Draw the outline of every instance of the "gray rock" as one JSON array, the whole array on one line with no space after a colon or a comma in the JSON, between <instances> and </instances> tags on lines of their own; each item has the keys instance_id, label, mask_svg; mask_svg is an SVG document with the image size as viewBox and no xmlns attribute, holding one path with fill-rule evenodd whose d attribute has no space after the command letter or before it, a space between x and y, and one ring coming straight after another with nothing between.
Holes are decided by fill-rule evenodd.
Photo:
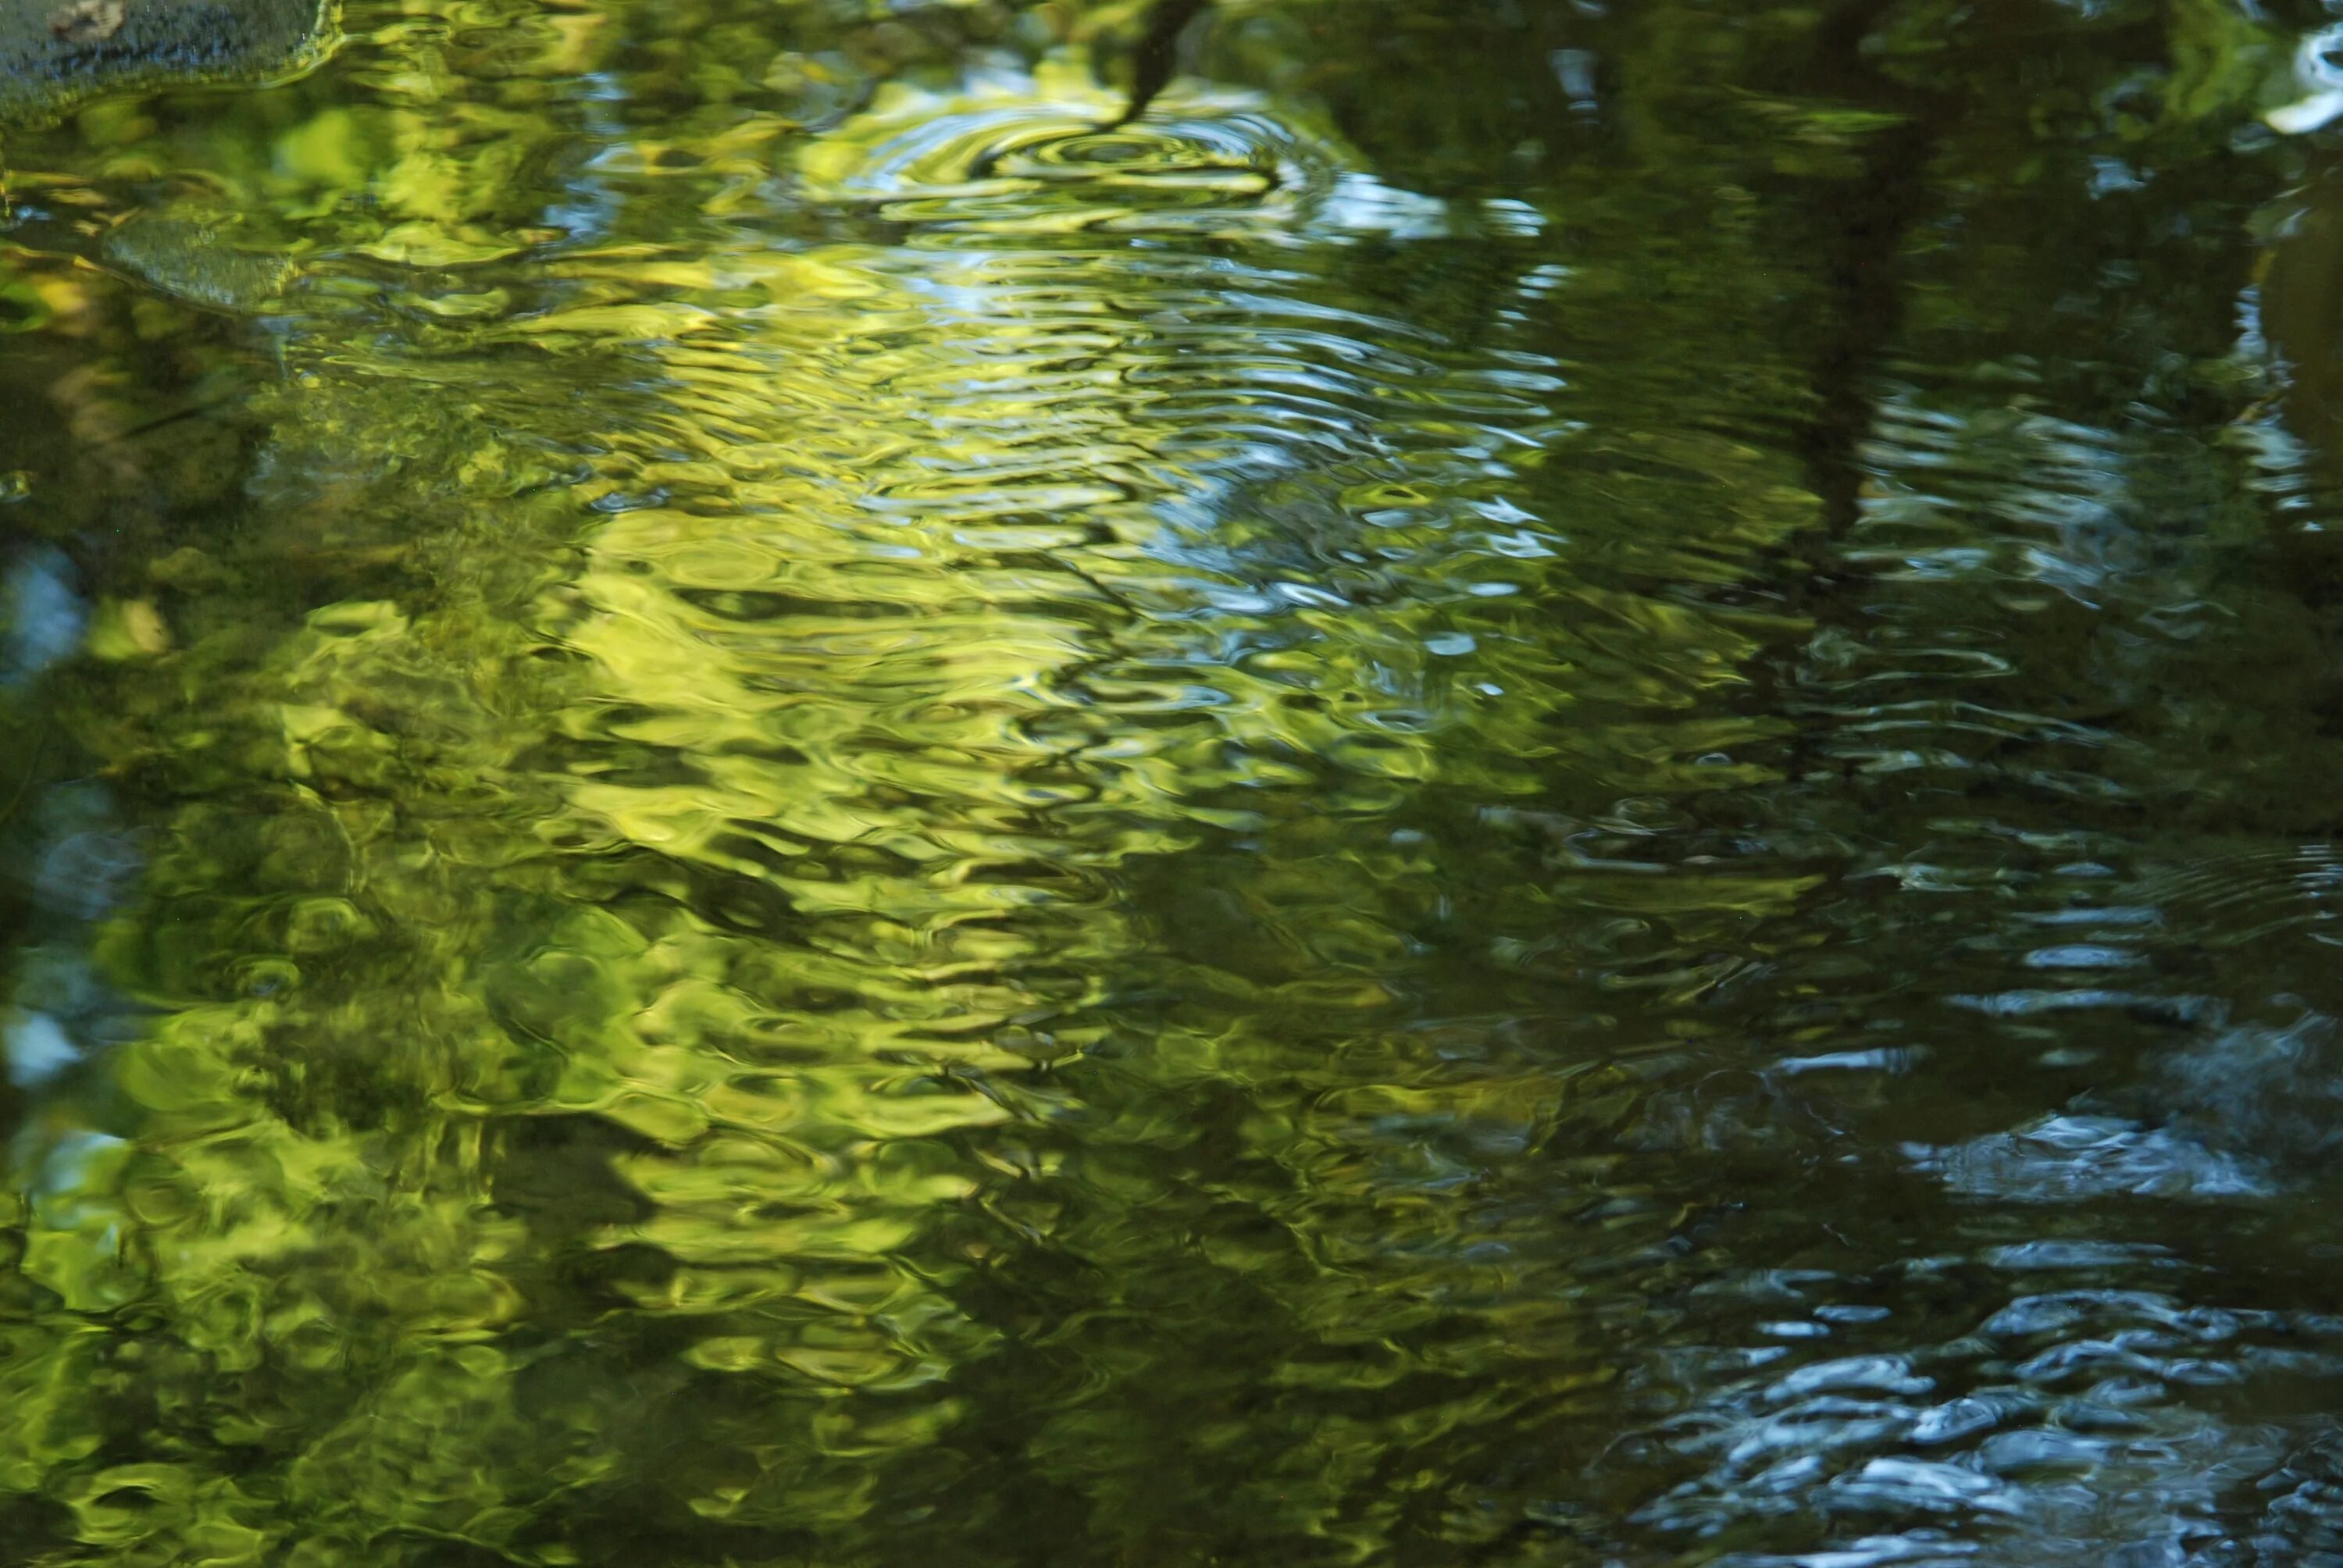
<instances>
[{"instance_id":1,"label":"gray rock","mask_svg":"<svg viewBox=\"0 0 2343 1568\"><path fill-rule=\"evenodd\" d=\"M0 0L0 125L45 121L98 94L212 82L261 80L293 74L321 60L335 43L338 8L334 0Z\"/></svg>"}]
</instances>

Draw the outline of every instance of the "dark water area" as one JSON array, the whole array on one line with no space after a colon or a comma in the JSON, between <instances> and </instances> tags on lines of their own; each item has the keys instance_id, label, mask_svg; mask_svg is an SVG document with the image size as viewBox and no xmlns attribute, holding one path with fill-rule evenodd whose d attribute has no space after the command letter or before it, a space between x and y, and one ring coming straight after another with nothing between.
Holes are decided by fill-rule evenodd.
<instances>
[{"instance_id":1,"label":"dark water area","mask_svg":"<svg viewBox=\"0 0 2343 1568\"><path fill-rule=\"evenodd\" d=\"M109 77L11 84L0 281L0 1563L847 1568L948 1565L2319 1565L2343 1554L2343 36L2320 5L2274 0L1262 0L863 5L860 0L358 0L266 63L140 61L139 0L10 33L108 54Z\"/></svg>"}]
</instances>

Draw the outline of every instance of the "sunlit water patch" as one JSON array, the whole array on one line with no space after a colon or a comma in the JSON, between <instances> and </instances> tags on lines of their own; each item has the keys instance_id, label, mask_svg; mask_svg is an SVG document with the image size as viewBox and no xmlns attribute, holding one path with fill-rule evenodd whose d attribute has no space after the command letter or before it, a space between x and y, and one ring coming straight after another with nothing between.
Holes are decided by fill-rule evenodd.
<instances>
[{"instance_id":1,"label":"sunlit water patch","mask_svg":"<svg viewBox=\"0 0 2343 1568\"><path fill-rule=\"evenodd\" d=\"M1171 1213L1242 1202L1266 1224L1303 1191L1357 1283L1255 1268L1218 1243L1150 1285L1172 1345L1254 1289L1337 1358L1376 1314L1381 1191L1442 1191L1410 1152L1420 1135L1517 1148L1538 1114L1513 1070L1412 1090L1450 1050L1410 1040L1392 970L1412 949L1399 924L1428 891L1413 801L1435 787L1500 799L1533 787L1517 754L1443 737L1536 733L1557 686L1524 564L1552 554L1527 487L1566 430L1548 357L1409 318L1357 244L1453 244L1444 205L1384 186L1255 97L1175 97L1165 122L1101 132L1109 99L1061 75L885 102L805 155L799 195L874 227L868 240L811 247L577 246L545 268L558 303L438 338L348 354L318 317L287 341L295 377L255 487L322 520L329 576L367 577L376 496L417 497L497 528L511 565L422 594L327 602L224 658L249 699L236 723L180 732L190 756L227 746L264 759L265 793L185 778L145 888L159 920L126 966L169 1020L116 1060L146 1144L45 1181L87 1195L37 1211L39 1277L79 1311L208 1291L198 1261L262 1223L331 1229L341 1280L282 1279L248 1310L303 1322L337 1371L298 1397L366 1381L365 1425L302 1426L265 1487L225 1481L252 1528L340 1489L330 1539L391 1526L526 1555L567 1550L545 1499L689 1420L708 1461L668 1472L656 1517L875 1540L976 1462L956 1432L990 1362L1040 1329L999 1294L1031 1271L1126 1270L1150 1244L1121 1219L1136 1180ZM1075 1377L1026 1461L1103 1507L1177 1430L1101 1442L1137 1370L1110 1303L1082 1288L1054 1311L1106 1325L1049 1377ZM560 1272L593 1279L597 1336L664 1369L619 1421L587 1340L545 1347L567 1414L524 1415L503 1335ZM1267 896L1198 924L1144 908L1151 870L1202 849L1253 861ZM470 1424L532 1452L539 1479L466 1482L463 1445L425 1462L430 1402L471 1374ZM1226 1136L1266 1137L1273 1187L1238 1200L1178 1155L1196 1100L1228 1100ZM1485 212L1493 288L1534 298L1533 223ZM1266 1527L1301 1533L1355 1486L1302 1458ZM126 1161L171 1210L136 1261L80 1257L118 1245ZM368 1052L370 954L398 954L404 1023L389 1050ZM417 394L466 406L397 464L374 456ZM62 1070L53 1018L27 990L16 1044L28 1079ZM1308 1132L1244 1131L1240 1101L1332 1097ZM1427 1257L1518 1219L1460 1213L1413 1226ZM1531 1335L1565 1388L1591 1375L1560 1319ZM574 402L531 402L535 357L558 347ZM752 1432L775 1401L821 1419L796 1433ZM411 1205L365 1172L412 1171L436 1196ZM1632 683L1641 654L1589 645L1588 661ZM1457 1420L1502 1420L1456 1368ZM546 1189L531 1151L558 1147L578 1175ZM1364 1188L1311 1169L1349 1146ZM360 1353L347 1324L407 1324ZM1363 855L1331 825L1384 823ZM453 565L462 519L423 548Z\"/></svg>"}]
</instances>

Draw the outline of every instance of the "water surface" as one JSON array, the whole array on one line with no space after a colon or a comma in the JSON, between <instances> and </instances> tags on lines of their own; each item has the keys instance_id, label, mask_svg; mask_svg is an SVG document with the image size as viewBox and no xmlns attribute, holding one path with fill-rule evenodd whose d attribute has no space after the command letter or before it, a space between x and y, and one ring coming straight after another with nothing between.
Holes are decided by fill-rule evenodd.
<instances>
[{"instance_id":1,"label":"water surface","mask_svg":"<svg viewBox=\"0 0 2343 1568\"><path fill-rule=\"evenodd\" d=\"M2213 0L1775 5L1742 0L1226 0L1181 34L1161 96L1120 126L1148 21L1136 5L352 0L332 59L298 81L116 94L8 133L0 263L0 796L7 1176L0 1203L0 1557L25 1564L1763 1564L2317 1563L2343 1550L2343 1058L2338 324L2343 227L2319 7Z\"/></svg>"}]
</instances>

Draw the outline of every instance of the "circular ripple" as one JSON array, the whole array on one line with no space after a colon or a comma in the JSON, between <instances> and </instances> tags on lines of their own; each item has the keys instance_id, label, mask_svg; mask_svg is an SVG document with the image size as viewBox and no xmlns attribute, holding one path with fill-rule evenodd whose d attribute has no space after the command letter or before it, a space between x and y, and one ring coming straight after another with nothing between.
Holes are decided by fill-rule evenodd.
<instances>
[{"instance_id":1,"label":"circular ripple","mask_svg":"<svg viewBox=\"0 0 2343 1568\"><path fill-rule=\"evenodd\" d=\"M1189 93L1161 99L1139 123L1116 125L1123 102L1062 61L1034 77L999 75L979 80L955 95L897 91L806 153L799 170L811 199L868 207L894 222L1011 234L1082 231L1216 233L1315 228L1438 231L1446 226L1442 204L1383 186L1353 166L1335 145L1271 114L1256 96L1231 92Z\"/></svg>"}]
</instances>

